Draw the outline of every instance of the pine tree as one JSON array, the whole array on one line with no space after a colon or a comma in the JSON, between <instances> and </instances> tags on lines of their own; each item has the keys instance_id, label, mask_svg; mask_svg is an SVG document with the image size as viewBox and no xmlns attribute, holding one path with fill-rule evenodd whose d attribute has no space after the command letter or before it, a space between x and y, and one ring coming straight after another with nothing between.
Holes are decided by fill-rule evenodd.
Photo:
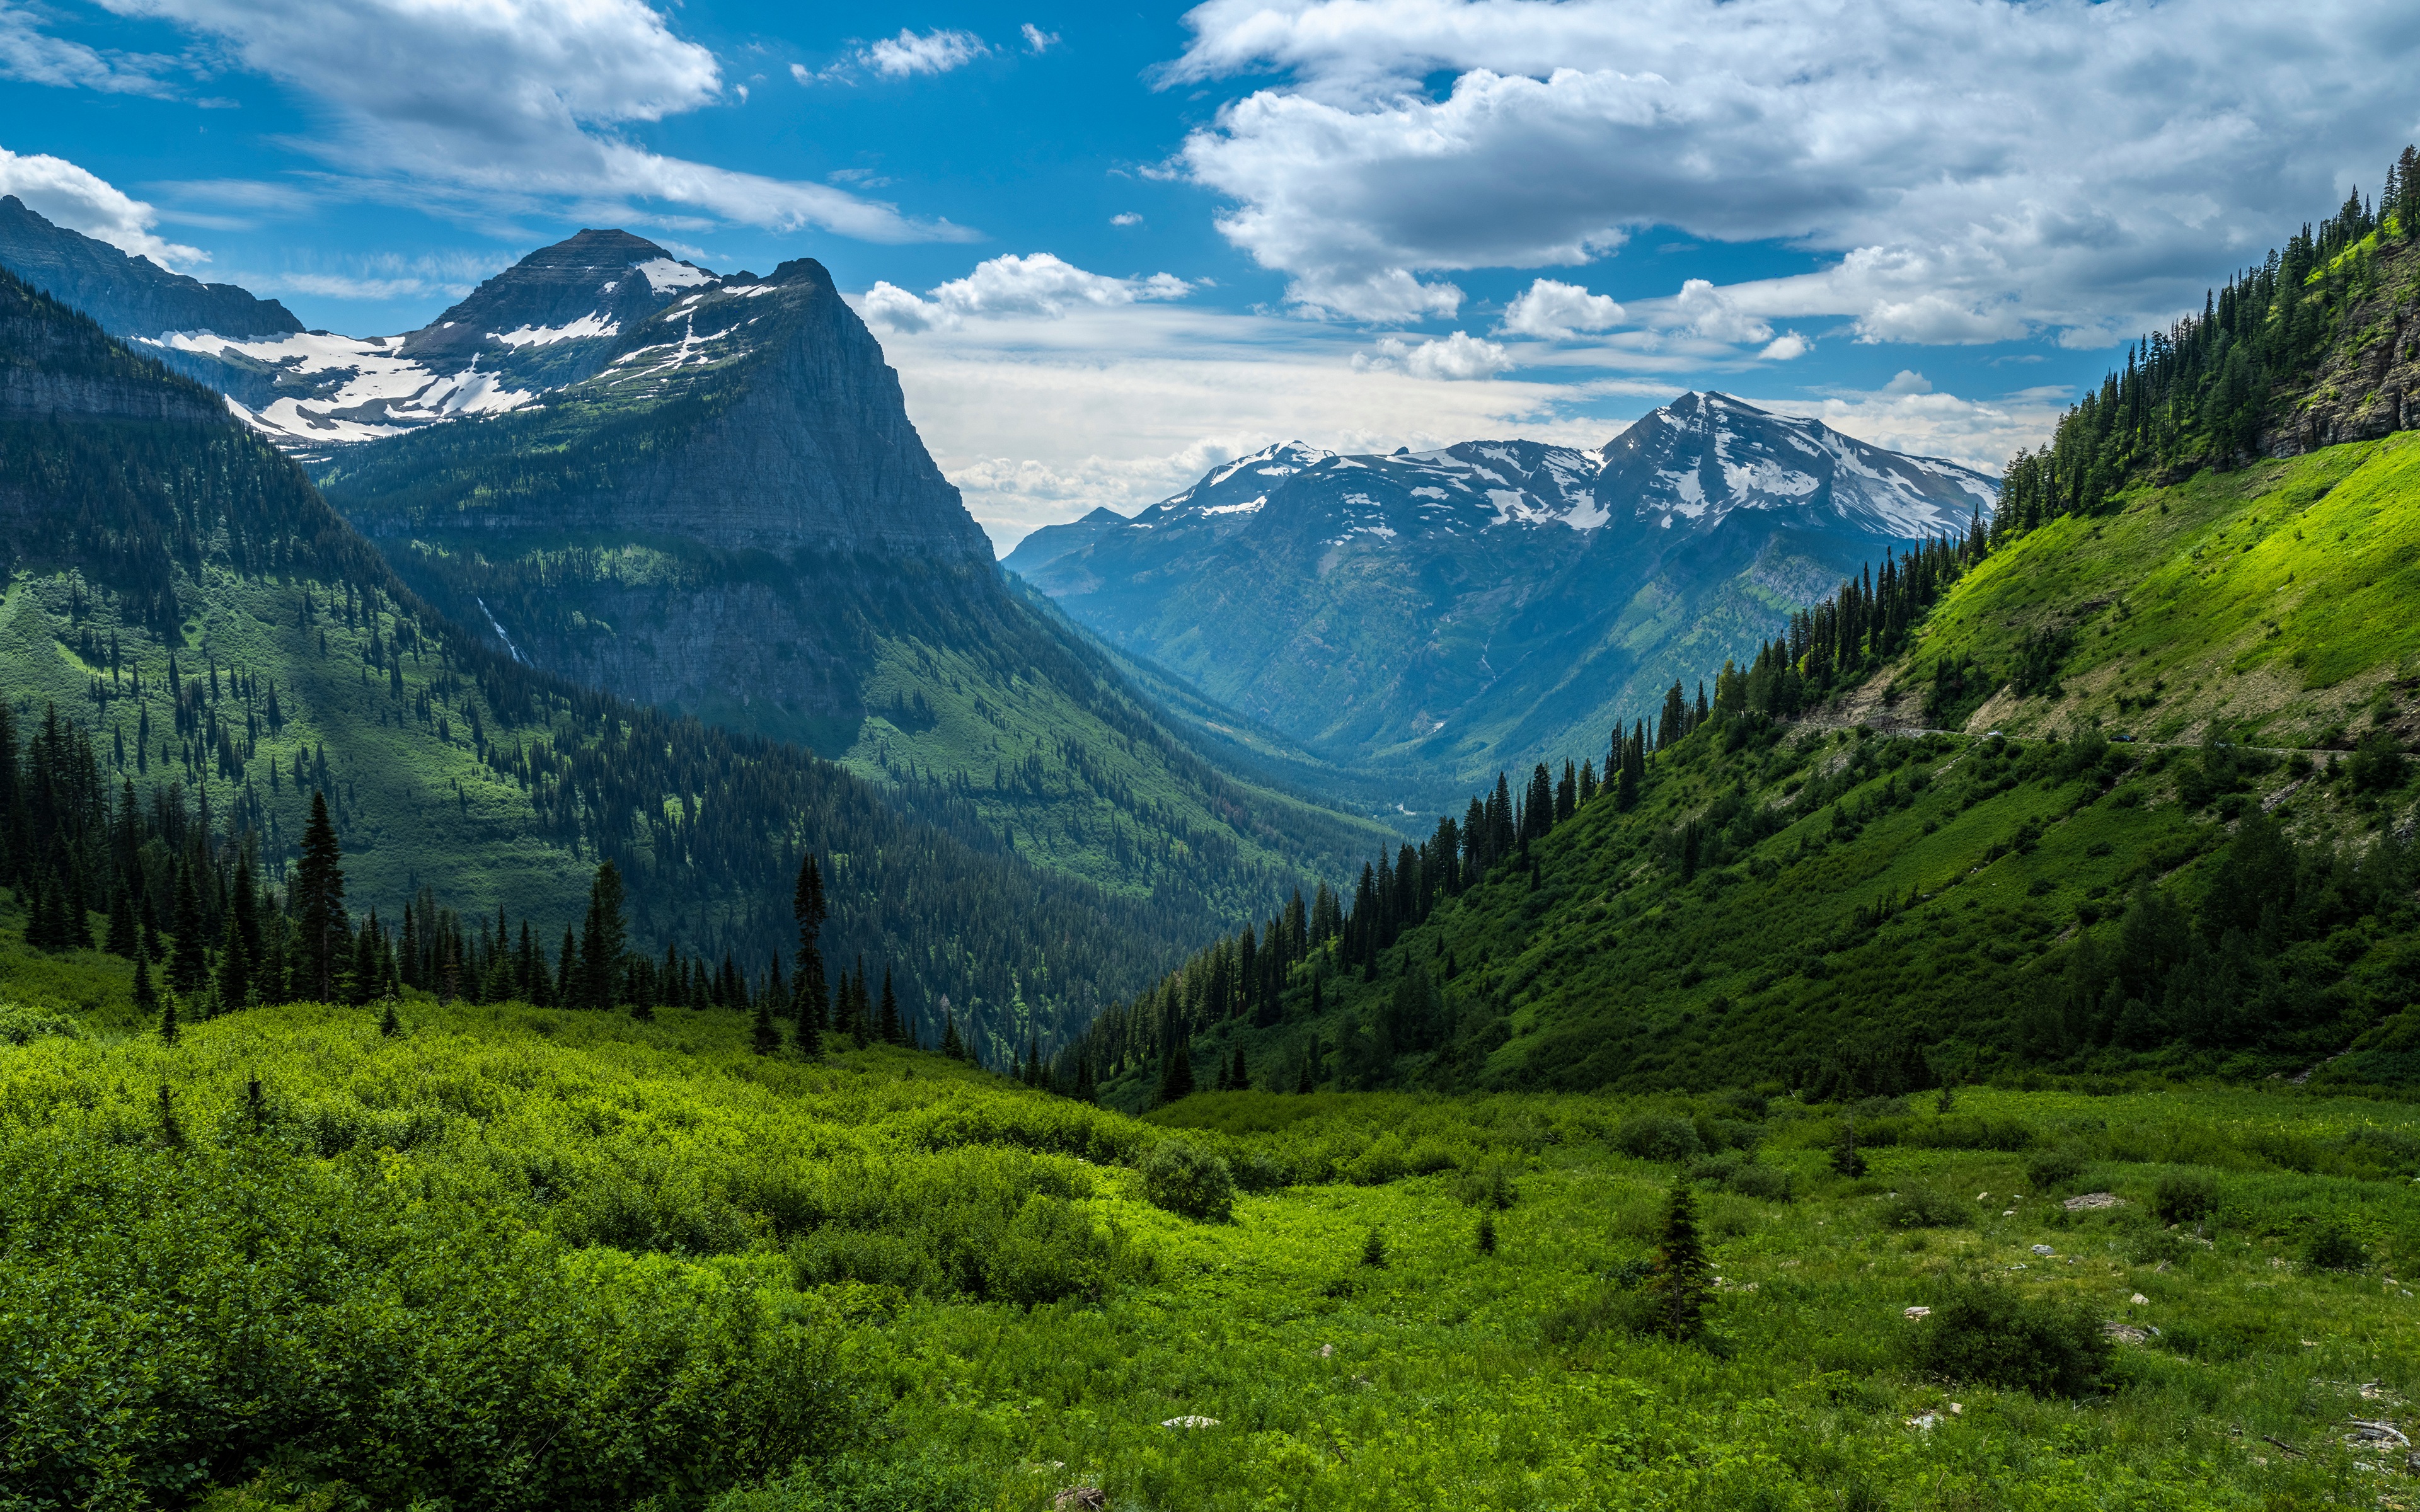
<instances>
[{"instance_id":1,"label":"pine tree","mask_svg":"<svg viewBox=\"0 0 2420 1512\"><path fill-rule=\"evenodd\" d=\"M1857 1149L1853 1120L1843 1120L1839 1138L1835 1144L1830 1162L1831 1168L1837 1173L1849 1178L1862 1177L1868 1170L1867 1163Z\"/></svg>"},{"instance_id":2,"label":"pine tree","mask_svg":"<svg viewBox=\"0 0 2420 1512\"><path fill-rule=\"evenodd\" d=\"M70 863L65 869L64 904L61 924L62 949L90 949L94 943L90 929L89 913L82 881L82 871Z\"/></svg>"},{"instance_id":3,"label":"pine tree","mask_svg":"<svg viewBox=\"0 0 2420 1512\"><path fill-rule=\"evenodd\" d=\"M159 1034L163 1044L174 1046L178 1041L178 996L173 986L160 995L161 1012L159 1022Z\"/></svg>"},{"instance_id":4,"label":"pine tree","mask_svg":"<svg viewBox=\"0 0 2420 1512\"><path fill-rule=\"evenodd\" d=\"M1309 1094L1315 1089L1316 1060L1317 1055L1315 1040L1311 1044L1306 1046L1300 1068L1297 1086L1295 1089L1298 1094Z\"/></svg>"},{"instance_id":5,"label":"pine tree","mask_svg":"<svg viewBox=\"0 0 2420 1512\"><path fill-rule=\"evenodd\" d=\"M236 919L230 909L220 956L217 988L218 999L224 1011L233 1011L254 1001L250 961L244 949Z\"/></svg>"},{"instance_id":6,"label":"pine tree","mask_svg":"<svg viewBox=\"0 0 2420 1512\"><path fill-rule=\"evenodd\" d=\"M1480 1217L1477 1233L1477 1246L1480 1253L1485 1255L1495 1255L1497 1244L1497 1237L1494 1218L1491 1212L1482 1211Z\"/></svg>"},{"instance_id":7,"label":"pine tree","mask_svg":"<svg viewBox=\"0 0 2420 1512\"><path fill-rule=\"evenodd\" d=\"M1361 1256L1360 1263L1367 1267L1384 1269L1388 1263L1388 1248L1382 1230L1373 1225L1367 1231Z\"/></svg>"},{"instance_id":8,"label":"pine tree","mask_svg":"<svg viewBox=\"0 0 2420 1512\"><path fill-rule=\"evenodd\" d=\"M1231 1084L1233 1090L1249 1090L1250 1087L1244 1048L1239 1044L1235 1050Z\"/></svg>"},{"instance_id":9,"label":"pine tree","mask_svg":"<svg viewBox=\"0 0 2420 1512\"><path fill-rule=\"evenodd\" d=\"M1686 1174L1677 1176L1668 1197L1662 1241L1653 1258L1652 1290L1661 1332L1677 1340L1694 1339L1701 1331L1703 1310L1711 1291L1711 1268L1697 1225L1694 1193Z\"/></svg>"},{"instance_id":10,"label":"pine tree","mask_svg":"<svg viewBox=\"0 0 2420 1512\"><path fill-rule=\"evenodd\" d=\"M138 933L131 893L122 880L113 890L109 919L104 947L110 953L132 960L138 949Z\"/></svg>"},{"instance_id":11,"label":"pine tree","mask_svg":"<svg viewBox=\"0 0 2420 1512\"><path fill-rule=\"evenodd\" d=\"M186 1134L175 1111L173 1092L164 1081L159 1088L158 1099L162 1140L169 1148L181 1148L186 1142Z\"/></svg>"},{"instance_id":12,"label":"pine tree","mask_svg":"<svg viewBox=\"0 0 2420 1512\"><path fill-rule=\"evenodd\" d=\"M965 1045L954 1021L954 1012L945 1010L945 1020L940 1053L950 1058L962 1061L967 1058Z\"/></svg>"},{"instance_id":13,"label":"pine tree","mask_svg":"<svg viewBox=\"0 0 2420 1512\"><path fill-rule=\"evenodd\" d=\"M799 1052L811 1057L821 1056L826 1008L830 995L825 961L818 940L828 915L819 861L812 851L802 856L794 890L793 909L798 936L793 1002Z\"/></svg>"},{"instance_id":14,"label":"pine tree","mask_svg":"<svg viewBox=\"0 0 2420 1512\"><path fill-rule=\"evenodd\" d=\"M134 969L132 984L132 1002L137 1011L147 1015L159 1007L159 995L151 975L148 952L143 949L138 941L134 960Z\"/></svg>"},{"instance_id":15,"label":"pine tree","mask_svg":"<svg viewBox=\"0 0 2420 1512\"><path fill-rule=\"evenodd\" d=\"M396 999L391 996L385 999L380 1025L381 1037L394 1038L400 1034L401 1028Z\"/></svg>"},{"instance_id":16,"label":"pine tree","mask_svg":"<svg viewBox=\"0 0 2420 1512\"><path fill-rule=\"evenodd\" d=\"M903 1043L905 1037L891 968L887 965L881 994L879 1014L879 1036L884 1042L894 1044Z\"/></svg>"},{"instance_id":17,"label":"pine tree","mask_svg":"<svg viewBox=\"0 0 2420 1512\"><path fill-rule=\"evenodd\" d=\"M324 790L314 789L311 814L287 901L300 927L299 971L292 991L320 1001L334 1001L343 963L340 942L350 933L344 904L345 881L341 866L341 849L329 818Z\"/></svg>"},{"instance_id":18,"label":"pine tree","mask_svg":"<svg viewBox=\"0 0 2420 1512\"><path fill-rule=\"evenodd\" d=\"M572 1005L598 1011L609 1011L615 1006L614 999L628 933L624 918L624 891L617 866L610 859L599 865L594 879L581 941L579 995Z\"/></svg>"},{"instance_id":19,"label":"pine tree","mask_svg":"<svg viewBox=\"0 0 2420 1512\"><path fill-rule=\"evenodd\" d=\"M180 994L197 994L207 980L208 971L203 918L192 865L180 864L177 869L175 899L175 944L169 970L170 982Z\"/></svg>"},{"instance_id":20,"label":"pine tree","mask_svg":"<svg viewBox=\"0 0 2420 1512\"><path fill-rule=\"evenodd\" d=\"M752 1028L752 1047L758 1056L771 1056L782 1048L782 1037L773 1016L771 992L757 996Z\"/></svg>"}]
</instances>

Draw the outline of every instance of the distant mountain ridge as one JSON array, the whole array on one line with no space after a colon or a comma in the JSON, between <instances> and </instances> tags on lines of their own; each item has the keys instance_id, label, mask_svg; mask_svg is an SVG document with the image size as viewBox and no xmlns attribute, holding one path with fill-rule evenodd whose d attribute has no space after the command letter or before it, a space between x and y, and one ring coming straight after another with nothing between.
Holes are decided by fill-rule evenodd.
<instances>
[{"instance_id":1,"label":"distant mountain ridge","mask_svg":"<svg viewBox=\"0 0 2420 1512\"><path fill-rule=\"evenodd\" d=\"M1996 480L1954 462L1893 454L1811 421L1771 413L1723 393L1687 394L1651 412L1597 451L1514 440L1472 441L1420 455L1339 455L1290 441L1221 465L1185 491L1125 520L1101 512L1031 534L1005 562L1088 626L1339 763L1396 764L1412 776L1466 780L1524 751L1601 752L1610 720L1640 714L1670 679L1743 656L1860 565L1926 538L1962 534L1995 508Z\"/></svg>"}]
</instances>

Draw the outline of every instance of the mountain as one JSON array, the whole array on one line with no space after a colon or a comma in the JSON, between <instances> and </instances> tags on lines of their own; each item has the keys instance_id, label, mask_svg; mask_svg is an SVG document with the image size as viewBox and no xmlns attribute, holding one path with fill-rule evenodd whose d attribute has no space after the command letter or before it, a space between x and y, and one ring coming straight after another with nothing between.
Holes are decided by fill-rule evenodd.
<instances>
[{"instance_id":1,"label":"mountain","mask_svg":"<svg viewBox=\"0 0 2420 1512\"><path fill-rule=\"evenodd\" d=\"M634 701L821 750L928 817L970 812L1018 854L1122 893L1191 910L1194 936L1259 912L1372 842L1373 826L1244 778L1197 746L1080 628L1000 574L983 533L920 441L879 346L813 260L721 276L622 231L589 230L520 259L416 332L367 339L304 332L239 340L185 332L135 332L135 345L216 385L256 430L308 464L336 507L376 542L416 594L511 657Z\"/></svg>"},{"instance_id":2,"label":"mountain","mask_svg":"<svg viewBox=\"0 0 2420 1512\"><path fill-rule=\"evenodd\" d=\"M1470 780L1522 752L1602 753L1608 726L1648 711L1671 681L1745 656L1851 572L1925 539L1961 536L1993 509L1995 481L1955 463L1892 454L1809 421L1769 413L1724 394L1688 394L1650 413L1597 452L1516 440L1471 442L1423 455L1338 456L1290 442L1221 466L1191 488L1121 523L1103 514L1033 532L1006 563L1120 649L1153 661L1342 765L1380 764L1452 781Z\"/></svg>"},{"instance_id":3,"label":"mountain","mask_svg":"<svg viewBox=\"0 0 2420 1512\"><path fill-rule=\"evenodd\" d=\"M727 960L752 980L795 947L791 894L802 853L825 857L832 916L823 940L837 965L894 974L901 1004L929 1042L948 1011L988 1059L1076 1032L1109 995L1163 965L1202 925L1198 902L1114 896L1013 856L971 805L934 800L923 818L902 815L878 788L796 748L627 702L517 662L429 606L316 492L297 465L231 416L218 395L110 341L98 325L0 272L0 681L34 776L20 785L15 745L0 766L0 874L12 887L105 907L122 886L173 933L182 876L201 878L202 939L222 940L235 870L248 846L273 883L289 879L316 788L329 795L356 921L374 909L391 933L424 887L458 921L474 980L492 967L500 943L484 922L504 916L548 949L582 917L592 872L610 858L624 875L635 949L652 960L673 946L709 969Z\"/></svg>"},{"instance_id":4,"label":"mountain","mask_svg":"<svg viewBox=\"0 0 2420 1512\"><path fill-rule=\"evenodd\" d=\"M1789 1088L1809 1102L2057 1075L2096 1089L2192 1076L2289 1081L2340 1092L2420 1086L2420 436L2407 428L2420 376L2408 345L2380 338L2420 320L2420 155L2407 154L2382 206L2358 200L2241 274L2079 399L2045 445L2016 457L1991 530L1920 553L1818 604L1743 671L1716 672L1706 711L1674 702L1595 792L1540 763L1420 845L1376 855L1350 903L1322 895L1306 919L1221 943L1097 1023L1062 1065L1134 1107L1174 1080L1248 1062L1269 1087ZM2012 1149L1978 1125L1955 1138Z\"/></svg>"},{"instance_id":5,"label":"mountain","mask_svg":"<svg viewBox=\"0 0 2420 1512\"><path fill-rule=\"evenodd\" d=\"M153 335L163 332L209 333L236 339L297 335L303 332L300 322L278 301L258 300L235 285L209 284L166 270L145 257L132 257L109 244L57 227L12 195L0 196L0 265L54 298L90 315L115 336Z\"/></svg>"}]
</instances>

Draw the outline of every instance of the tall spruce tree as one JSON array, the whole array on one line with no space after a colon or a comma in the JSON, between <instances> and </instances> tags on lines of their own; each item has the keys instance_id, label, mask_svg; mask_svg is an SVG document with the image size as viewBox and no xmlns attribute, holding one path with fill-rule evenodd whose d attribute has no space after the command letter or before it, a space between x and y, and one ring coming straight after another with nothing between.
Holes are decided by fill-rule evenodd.
<instances>
[{"instance_id":1,"label":"tall spruce tree","mask_svg":"<svg viewBox=\"0 0 2420 1512\"><path fill-rule=\"evenodd\" d=\"M178 866L175 897L175 944L169 974L172 985L181 994L197 995L207 980L208 969L203 917L192 865Z\"/></svg>"},{"instance_id":2,"label":"tall spruce tree","mask_svg":"<svg viewBox=\"0 0 2420 1512\"><path fill-rule=\"evenodd\" d=\"M138 948L138 933L131 893L122 879L112 891L111 907L104 947L111 953L132 960Z\"/></svg>"},{"instance_id":3,"label":"tall spruce tree","mask_svg":"<svg viewBox=\"0 0 2420 1512\"><path fill-rule=\"evenodd\" d=\"M812 851L803 856L794 890L793 908L798 938L792 999L799 1053L810 1057L820 1056L828 1002L831 995L819 937L828 915L818 857Z\"/></svg>"},{"instance_id":4,"label":"tall spruce tree","mask_svg":"<svg viewBox=\"0 0 2420 1512\"><path fill-rule=\"evenodd\" d=\"M1652 1293L1660 1331L1677 1340L1692 1340L1701 1332L1703 1309L1712 1290L1712 1271L1697 1224L1694 1192L1686 1173L1677 1176L1667 1199L1661 1242L1652 1260Z\"/></svg>"},{"instance_id":5,"label":"tall spruce tree","mask_svg":"<svg viewBox=\"0 0 2420 1512\"><path fill-rule=\"evenodd\" d=\"M614 1007L627 935L624 915L624 890L617 866L610 859L599 865L594 878L581 942L581 996L577 1006L608 1011Z\"/></svg>"},{"instance_id":6,"label":"tall spruce tree","mask_svg":"<svg viewBox=\"0 0 2420 1512\"><path fill-rule=\"evenodd\" d=\"M894 989L892 968L886 965L879 1008L879 1036L886 1043L898 1044L905 1041L906 1034Z\"/></svg>"},{"instance_id":7,"label":"tall spruce tree","mask_svg":"<svg viewBox=\"0 0 2420 1512\"><path fill-rule=\"evenodd\" d=\"M311 812L289 895L289 906L299 923L301 973L292 989L318 1001L334 1001L344 963L339 951L350 939L345 906L345 881L341 866L341 848L329 817L324 790L314 789Z\"/></svg>"}]
</instances>

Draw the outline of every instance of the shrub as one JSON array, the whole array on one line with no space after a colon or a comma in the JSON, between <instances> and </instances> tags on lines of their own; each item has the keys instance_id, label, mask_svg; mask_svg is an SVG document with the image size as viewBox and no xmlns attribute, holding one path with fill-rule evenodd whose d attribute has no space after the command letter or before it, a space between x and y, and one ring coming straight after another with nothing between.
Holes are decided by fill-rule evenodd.
<instances>
[{"instance_id":1,"label":"shrub","mask_svg":"<svg viewBox=\"0 0 2420 1512\"><path fill-rule=\"evenodd\" d=\"M2303 1260L2315 1268L2335 1271L2357 1271L2366 1265L2368 1257L2360 1240L2341 1219L2331 1217L2318 1221L2304 1234L2301 1248Z\"/></svg>"},{"instance_id":2,"label":"shrub","mask_svg":"<svg viewBox=\"0 0 2420 1512\"><path fill-rule=\"evenodd\" d=\"M2213 1212L2217 1207L2218 1196L2215 1184L2207 1174L2192 1170L2171 1169L2162 1175L2155 1188L2154 1211L2163 1222L2176 1224L2195 1222Z\"/></svg>"},{"instance_id":3,"label":"shrub","mask_svg":"<svg viewBox=\"0 0 2420 1512\"><path fill-rule=\"evenodd\" d=\"M2086 1163L2081 1153L2071 1149L2061 1148L2039 1151L2027 1161L2025 1170L2027 1180L2035 1189L2044 1192L2057 1191L2073 1182L2082 1175Z\"/></svg>"},{"instance_id":4,"label":"shrub","mask_svg":"<svg viewBox=\"0 0 2420 1512\"><path fill-rule=\"evenodd\" d=\"M52 1011L13 1002L0 1002L0 1042L22 1046L36 1039L54 1036L70 1039L82 1039L82 1030L73 1019Z\"/></svg>"},{"instance_id":5,"label":"shrub","mask_svg":"<svg viewBox=\"0 0 2420 1512\"><path fill-rule=\"evenodd\" d=\"M1390 1134L1376 1140L1345 1168L1345 1174L1356 1185L1380 1185L1401 1180L1413 1172L1403 1143Z\"/></svg>"},{"instance_id":6,"label":"shrub","mask_svg":"<svg viewBox=\"0 0 2420 1512\"><path fill-rule=\"evenodd\" d=\"M1730 1174L1726 1182L1730 1189L1743 1196L1768 1201L1784 1202L1791 1200L1792 1193L1792 1174L1783 1167L1745 1161Z\"/></svg>"},{"instance_id":7,"label":"shrub","mask_svg":"<svg viewBox=\"0 0 2420 1512\"><path fill-rule=\"evenodd\" d=\"M1696 1126L1690 1119L1671 1116L1639 1115L1625 1120L1615 1134L1613 1143L1622 1152L1636 1158L1662 1162L1680 1162L1703 1152L1704 1147Z\"/></svg>"},{"instance_id":8,"label":"shrub","mask_svg":"<svg viewBox=\"0 0 2420 1512\"><path fill-rule=\"evenodd\" d=\"M1382 1230L1373 1226L1367 1233L1360 1259L1362 1265L1373 1268L1385 1268L1388 1262L1388 1249Z\"/></svg>"},{"instance_id":9,"label":"shrub","mask_svg":"<svg viewBox=\"0 0 2420 1512\"><path fill-rule=\"evenodd\" d=\"M1467 1206L1508 1210L1517 1201L1517 1191L1510 1169L1504 1163L1497 1162L1462 1172L1453 1184L1453 1194L1457 1200Z\"/></svg>"},{"instance_id":10,"label":"shrub","mask_svg":"<svg viewBox=\"0 0 2420 1512\"><path fill-rule=\"evenodd\" d=\"M1983 1283L1964 1285L1946 1295L1911 1336L1914 1364L1925 1374L1950 1381L2027 1391L2037 1396L2080 1396L2099 1390L2104 1382L2115 1361L2115 1346L2088 1312L2026 1297L2006 1284Z\"/></svg>"},{"instance_id":11,"label":"shrub","mask_svg":"<svg viewBox=\"0 0 2420 1512\"><path fill-rule=\"evenodd\" d=\"M1234 1182L1226 1162L1183 1139L1170 1139L1160 1144L1145 1158L1140 1168L1147 1200L1161 1209L1196 1221L1223 1222L1231 1217Z\"/></svg>"},{"instance_id":12,"label":"shrub","mask_svg":"<svg viewBox=\"0 0 2420 1512\"><path fill-rule=\"evenodd\" d=\"M1897 1228L1930 1228L1962 1227L1968 1223L1972 1215L1971 1205L1933 1187L1917 1185L1903 1188L1885 1209L1885 1222Z\"/></svg>"},{"instance_id":13,"label":"shrub","mask_svg":"<svg viewBox=\"0 0 2420 1512\"><path fill-rule=\"evenodd\" d=\"M1061 1198L1039 1194L1030 1196L983 1260L985 1289L992 1298L1029 1307L1072 1297L1098 1298L1111 1276L1112 1247L1085 1211Z\"/></svg>"}]
</instances>

